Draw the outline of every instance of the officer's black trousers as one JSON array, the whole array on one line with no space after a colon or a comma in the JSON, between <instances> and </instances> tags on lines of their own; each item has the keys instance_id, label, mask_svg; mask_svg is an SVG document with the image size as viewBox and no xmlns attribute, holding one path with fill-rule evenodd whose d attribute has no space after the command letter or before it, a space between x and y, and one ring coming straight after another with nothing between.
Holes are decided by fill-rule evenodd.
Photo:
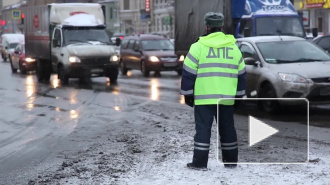
<instances>
[{"instance_id":1,"label":"officer's black trousers","mask_svg":"<svg viewBox=\"0 0 330 185\"><path fill-rule=\"evenodd\" d=\"M202 167L207 167L208 157L210 145L211 130L214 119L217 119L217 105L197 105L194 109L196 129L196 133L194 139L194 151L193 162L195 166ZM219 105L219 120L218 131L220 135L220 145L222 153L222 161L225 163L236 163L238 159L238 155L237 140L236 130L234 126L234 106Z\"/></svg>"}]
</instances>

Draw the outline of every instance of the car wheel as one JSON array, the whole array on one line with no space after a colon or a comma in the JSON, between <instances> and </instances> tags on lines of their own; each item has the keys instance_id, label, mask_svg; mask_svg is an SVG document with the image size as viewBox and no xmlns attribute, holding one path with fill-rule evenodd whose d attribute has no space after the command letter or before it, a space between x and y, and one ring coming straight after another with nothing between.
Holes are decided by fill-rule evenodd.
<instances>
[{"instance_id":1,"label":"car wheel","mask_svg":"<svg viewBox=\"0 0 330 185\"><path fill-rule=\"evenodd\" d=\"M262 100L259 105L259 107L267 112L272 113L276 112L278 111L280 106L277 100ZM260 89L259 90L260 98L277 98L275 90L271 84L269 83L265 83L267 84L262 85Z\"/></svg>"},{"instance_id":2,"label":"car wheel","mask_svg":"<svg viewBox=\"0 0 330 185\"><path fill-rule=\"evenodd\" d=\"M12 73L17 73L17 69L15 69L12 63L13 62L9 62L11 63L11 67Z\"/></svg>"},{"instance_id":3,"label":"car wheel","mask_svg":"<svg viewBox=\"0 0 330 185\"><path fill-rule=\"evenodd\" d=\"M144 61L142 61L141 64L141 71L144 77L145 75L145 77L149 76L150 72L147 68L146 62Z\"/></svg>"},{"instance_id":4,"label":"car wheel","mask_svg":"<svg viewBox=\"0 0 330 185\"><path fill-rule=\"evenodd\" d=\"M19 69L21 73L22 74L26 74L27 73L26 68L25 70L21 62L19 62Z\"/></svg>"},{"instance_id":5,"label":"car wheel","mask_svg":"<svg viewBox=\"0 0 330 185\"><path fill-rule=\"evenodd\" d=\"M108 76L111 83L117 84L115 83L117 83L118 75L118 71L119 70L115 71L116 70L112 71L110 75Z\"/></svg>"},{"instance_id":6,"label":"car wheel","mask_svg":"<svg viewBox=\"0 0 330 185\"><path fill-rule=\"evenodd\" d=\"M126 76L128 71L128 70L125 65L123 61L120 61L120 66L121 74Z\"/></svg>"},{"instance_id":7,"label":"car wheel","mask_svg":"<svg viewBox=\"0 0 330 185\"><path fill-rule=\"evenodd\" d=\"M58 68L58 79L60 79L61 83L64 85L68 84L69 80L68 74L67 76L64 68L61 64Z\"/></svg>"}]
</instances>

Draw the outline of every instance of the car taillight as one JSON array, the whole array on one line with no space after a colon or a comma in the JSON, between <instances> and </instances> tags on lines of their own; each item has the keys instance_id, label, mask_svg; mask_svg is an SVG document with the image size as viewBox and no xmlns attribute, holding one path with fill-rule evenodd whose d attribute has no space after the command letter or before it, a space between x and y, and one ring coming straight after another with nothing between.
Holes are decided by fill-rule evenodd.
<instances>
[{"instance_id":1,"label":"car taillight","mask_svg":"<svg viewBox=\"0 0 330 185\"><path fill-rule=\"evenodd\" d=\"M123 39L123 36L119 36L120 39Z\"/></svg>"}]
</instances>

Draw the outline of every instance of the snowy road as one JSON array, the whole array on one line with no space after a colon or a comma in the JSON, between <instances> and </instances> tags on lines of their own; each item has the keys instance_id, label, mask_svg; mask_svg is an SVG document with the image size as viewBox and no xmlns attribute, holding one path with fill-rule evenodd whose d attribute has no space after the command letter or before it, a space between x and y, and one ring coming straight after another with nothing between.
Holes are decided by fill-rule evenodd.
<instances>
[{"instance_id":1,"label":"snowy road","mask_svg":"<svg viewBox=\"0 0 330 185\"><path fill-rule=\"evenodd\" d=\"M330 129L328 128L330 120L328 107L312 108L311 125L321 125L322 127L310 127L310 150L309 163L297 165L252 165L244 164L233 170L226 170L216 160L216 129L215 124L212 135L212 149L210 154L209 171L203 172L187 170L184 165L191 160L194 129L193 110L183 104L183 100L179 93L180 77L174 72L162 73L162 77L154 77L144 78L139 71L134 71L127 77L119 76L118 85L111 85L106 78L93 78L90 85L80 84L78 80L70 80L69 85L63 87L56 79L56 75L52 75L51 84L38 84L34 74L23 75L11 73L9 63L0 62L0 111L0 184L181 184L330 184L329 176L330 166ZM248 132L244 112L235 116L240 145L244 149ZM293 127L299 130L303 130L305 125L296 120L289 127ZM264 118L283 126L288 124L269 117ZM242 160L246 159L246 149L239 152ZM276 140L287 140L284 136L279 136ZM262 152L252 154L262 157ZM303 143L297 138L297 144ZM279 152L286 152L282 147Z\"/></svg>"}]
</instances>

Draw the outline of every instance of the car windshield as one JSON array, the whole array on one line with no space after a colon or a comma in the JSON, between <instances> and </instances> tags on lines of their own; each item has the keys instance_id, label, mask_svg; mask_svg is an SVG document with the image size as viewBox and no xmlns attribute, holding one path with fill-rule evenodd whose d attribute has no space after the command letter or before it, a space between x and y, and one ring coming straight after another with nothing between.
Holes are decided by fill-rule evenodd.
<instances>
[{"instance_id":1,"label":"car windshield","mask_svg":"<svg viewBox=\"0 0 330 185\"><path fill-rule=\"evenodd\" d=\"M157 50L174 50L174 46L172 42L169 40L145 40L141 42L142 44L142 49L146 51Z\"/></svg>"},{"instance_id":2,"label":"car windshield","mask_svg":"<svg viewBox=\"0 0 330 185\"><path fill-rule=\"evenodd\" d=\"M103 29L80 28L79 28L67 28L63 30L64 45L82 43L87 43L98 42L102 44L113 44L109 38L109 37L105 30Z\"/></svg>"},{"instance_id":3,"label":"car windshield","mask_svg":"<svg viewBox=\"0 0 330 185\"><path fill-rule=\"evenodd\" d=\"M260 17L256 19L256 35L258 36L273 35L290 35L294 36L305 37L305 33L299 19L296 17Z\"/></svg>"},{"instance_id":4,"label":"car windshield","mask_svg":"<svg viewBox=\"0 0 330 185\"><path fill-rule=\"evenodd\" d=\"M18 43L10 43L9 45L9 49L13 49L17 47Z\"/></svg>"},{"instance_id":5,"label":"car windshield","mask_svg":"<svg viewBox=\"0 0 330 185\"><path fill-rule=\"evenodd\" d=\"M307 62L330 61L330 56L324 51L310 42L304 40L302 41L285 41L261 42L256 44L262 55L262 56L267 63L271 63L275 64L280 63L288 63Z\"/></svg>"}]
</instances>

